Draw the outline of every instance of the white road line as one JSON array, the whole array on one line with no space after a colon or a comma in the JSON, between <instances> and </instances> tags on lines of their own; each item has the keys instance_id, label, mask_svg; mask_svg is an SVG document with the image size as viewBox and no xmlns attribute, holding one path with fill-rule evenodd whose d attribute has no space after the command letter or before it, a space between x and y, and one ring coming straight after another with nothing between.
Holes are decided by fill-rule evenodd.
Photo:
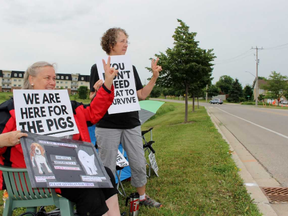
<instances>
[{"instance_id":1,"label":"white road line","mask_svg":"<svg viewBox=\"0 0 288 216\"><path fill-rule=\"evenodd\" d=\"M282 134L267 128L262 126L250 121L235 115L221 109L217 107L217 109L221 110L221 111L230 115L234 117L247 122L258 127L273 133L282 137L288 139L288 136L286 136Z\"/></svg>"}]
</instances>

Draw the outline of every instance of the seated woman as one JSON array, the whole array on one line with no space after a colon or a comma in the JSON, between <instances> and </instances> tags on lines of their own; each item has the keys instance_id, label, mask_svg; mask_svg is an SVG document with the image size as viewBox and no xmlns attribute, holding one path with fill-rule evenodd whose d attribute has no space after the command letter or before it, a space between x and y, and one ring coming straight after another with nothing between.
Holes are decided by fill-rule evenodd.
<instances>
[{"instance_id":1,"label":"seated woman","mask_svg":"<svg viewBox=\"0 0 288 216\"><path fill-rule=\"evenodd\" d=\"M60 194L76 204L77 211L81 216L88 215L94 216L103 215L107 216L111 215L116 216L120 215L117 193L114 176L110 170L106 168L106 170L111 179L114 188L68 188L56 189L56 192ZM116 76L117 72L114 68L110 68L110 57L108 59L107 65L103 59L103 61L105 72L105 81L101 88L98 91L97 96L93 99L89 105L84 105L75 101L71 101L74 117L80 134L74 134L72 139L90 142L90 138L88 129L87 122L94 124L102 118L112 103L114 96L113 78ZM0 105L0 164L6 166L21 168L25 168L26 167L20 142L20 138L28 135L16 130L16 124L13 99L10 99ZM24 84L23 89L49 89L54 90L56 85L56 76L54 66L46 62L36 62L26 70L24 77ZM0 177L0 189L3 189L3 179L1 174Z\"/></svg>"}]
</instances>

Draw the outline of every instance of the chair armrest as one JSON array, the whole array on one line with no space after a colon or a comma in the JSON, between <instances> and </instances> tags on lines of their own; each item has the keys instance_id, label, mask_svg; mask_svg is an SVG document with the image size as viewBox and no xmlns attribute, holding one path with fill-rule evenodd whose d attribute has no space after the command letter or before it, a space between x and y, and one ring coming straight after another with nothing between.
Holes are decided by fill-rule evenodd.
<instances>
[{"instance_id":1,"label":"chair armrest","mask_svg":"<svg viewBox=\"0 0 288 216\"><path fill-rule=\"evenodd\" d=\"M142 131L141 130L142 136L147 133L153 129L153 127L149 128L148 130Z\"/></svg>"},{"instance_id":2,"label":"chair armrest","mask_svg":"<svg viewBox=\"0 0 288 216\"><path fill-rule=\"evenodd\" d=\"M1 171L10 172L27 172L27 169L25 168L14 168L1 165L0 164L0 169Z\"/></svg>"}]
</instances>

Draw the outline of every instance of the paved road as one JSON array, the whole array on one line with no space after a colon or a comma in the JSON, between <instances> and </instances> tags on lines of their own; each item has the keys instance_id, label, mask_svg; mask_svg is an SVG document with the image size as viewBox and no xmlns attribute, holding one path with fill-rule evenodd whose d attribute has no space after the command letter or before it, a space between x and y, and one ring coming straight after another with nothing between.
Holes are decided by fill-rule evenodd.
<instances>
[{"instance_id":1,"label":"paved road","mask_svg":"<svg viewBox=\"0 0 288 216\"><path fill-rule=\"evenodd\" d=\"M214 105L207 103L201 103L202 106L206 106L207 110L215 116L246 148L283 187L288 187L288 110L272 109L261 108L261 106L256 107L254 106L248 106L232 104ZM183 100L178 102L183 103Z\"/></svg>"}]
</instances>

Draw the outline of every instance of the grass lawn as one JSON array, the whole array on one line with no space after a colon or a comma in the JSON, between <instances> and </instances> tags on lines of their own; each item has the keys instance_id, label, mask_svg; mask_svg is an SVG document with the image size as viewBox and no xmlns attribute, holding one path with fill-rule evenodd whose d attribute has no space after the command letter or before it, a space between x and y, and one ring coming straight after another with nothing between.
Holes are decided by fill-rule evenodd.
<instances>
[{"instance_id":1,"label":"grass lawn","mask_svg":"<svg viewBox=\"0 0 288 216\"><path fill-rule=\"evenodd\" d=\"M9 98L13 96L13 93L8 92L10 93L6 92L8 93L4 92L0 92L0 104L9 99L11 99Z\"/></svg>"},{"instance_id":2,"label":"grass lawn","mask_svg":"<svg viewBox=\"0 0 288 216\"><path fill-rule=\"evenodd\" d=\"M142 130L153 127L153 140L156 142L152 145L156 152L156 157L159 170L159 178L154 174L148 179L147 190L147 194L159 201L163 203L163 207L159 209L140 207L140 215L151 216L206 215L219 215L223 216L242 215L261 215L248 194L238 173L238 169L231 157L228 145L223 139L211 121L204 107L196 108L194 113L189 112L189 123L184 124L184 105L176 103L165 103L153 118L144 124ZM128 208L125 204L126 199L119 195L119 200L121 212L125 211L128 212ZM131 185L129 181L123 182L127 195L136 191ZM0 216L2 212L2 199L0 199ZM14 211L15 216L21 214L20 211ZM0 198L2 194L0 191Z\"/></svg>"}]
</instances>

